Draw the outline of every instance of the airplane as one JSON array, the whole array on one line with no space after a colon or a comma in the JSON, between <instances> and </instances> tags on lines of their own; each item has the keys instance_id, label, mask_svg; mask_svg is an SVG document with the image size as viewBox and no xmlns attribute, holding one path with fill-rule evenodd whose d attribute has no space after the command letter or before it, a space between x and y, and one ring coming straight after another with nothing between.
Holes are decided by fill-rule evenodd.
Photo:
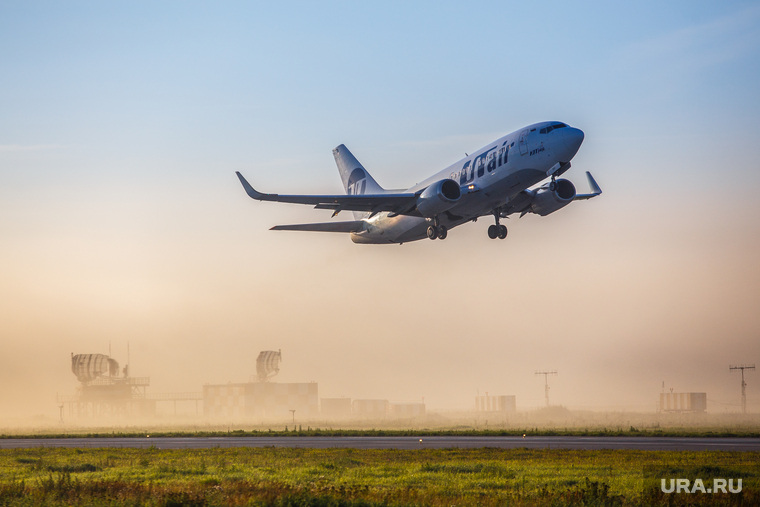
<instances>
[{"instance_id":1,"label":"airplane","mask_svg":"<svg viewBox=\"0 0 760 507\"><path fill-rule=\"evenodd\" d=\"M384 190L344 145L334 148L333 153L346 193L342 195L286 195L262 193L254 189L240 172L235 172L250 198L259 200L313 205L317 209L333 210L333 217L343 211L352 211L355 220L273 226L270 230L307 231L349 233L353 243L372 244L400 244L425 238L444 240L451 229L484 216L493 216L495 223L488 227L488 238L506 239L508 230L499 220L518 213L521 217L528 213L546 216L577 200L586 200L600 195L602 191L589 171L585 173L592 193L578 195L572 181L556 178L568 170L584 139L583 131L558 121L547 121L528 126L500 138L406 190ZM549 177L550 181L536 188L531 188Z\"/></svg>"}]
</instances>

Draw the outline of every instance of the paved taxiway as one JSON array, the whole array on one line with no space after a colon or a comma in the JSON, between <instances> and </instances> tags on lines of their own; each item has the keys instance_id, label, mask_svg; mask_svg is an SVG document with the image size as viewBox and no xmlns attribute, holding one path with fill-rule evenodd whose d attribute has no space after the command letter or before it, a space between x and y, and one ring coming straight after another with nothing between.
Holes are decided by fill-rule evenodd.
<instances>
[{"instance_id":1,"label":"paved taxiway","mask_svg":"<svg viewBox=\"0 0 760 507\"><path fill-rule=\"evenodd\" d=\"M318 448L388 449L453 448L484 448L575 449L598 450L605 449L667 450L686 451L712 450L729 451L760 451L760 439L750 438L687 438L665 437L585 437L563 436L505 437L453 436L391 437L176 437L146 437L127 438L80 438L0 439L0 449L50 447L81 448L131 448L192 449L230 447L273 447Z\"/></svg>"}]
</instances>

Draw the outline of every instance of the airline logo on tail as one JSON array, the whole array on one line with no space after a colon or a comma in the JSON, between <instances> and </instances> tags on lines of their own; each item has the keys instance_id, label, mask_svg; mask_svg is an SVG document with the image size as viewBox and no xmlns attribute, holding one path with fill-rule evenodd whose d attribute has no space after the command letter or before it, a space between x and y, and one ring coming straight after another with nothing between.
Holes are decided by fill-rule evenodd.
<instances>
[{"instance_id":1,"label":"airline logo on tail","mask_svg":"<svg viewBox=\"0 0 760 507\"><path fill-rule=\"evenodd\" d=\"M348 195L364 195L366 188L366 175L365 171L361 168L355 168L351 173L348 180L346 190Z\"/></svg>"}]
</instances>

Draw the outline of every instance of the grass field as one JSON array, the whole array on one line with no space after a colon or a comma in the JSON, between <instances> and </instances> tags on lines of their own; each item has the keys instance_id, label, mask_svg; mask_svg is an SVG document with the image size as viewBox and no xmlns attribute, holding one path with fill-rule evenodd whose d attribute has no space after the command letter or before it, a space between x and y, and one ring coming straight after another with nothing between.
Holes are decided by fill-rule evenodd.
<instances>
[{"instance_id":1,"label":"grass field","mask_svg":"<svg viewBox=\"0 0 760 507\"><path fill-rule=\"evenodd\" d=\"M0 505L389 505L673 505L674 496L644 495L644 467L661 467L677 477L689 470L703 477L728 477L740 473L744 480L741 494L688 494L689 505L760 505L760 452L698 452L463 449L375 450L270 448L225 448L194 450L120 449L38 449L0 450Z\"/></svg>"},{"instance_id":2,"label":"grass field","mask_svg":"<svg viewBox=\"0 0 760 507\"><path fill-rule=\"evenodd\" d=\"M503 429L443 428L423 428L409 429L387 428L332 428L328 429L297 426L286 426L282 429L261 428L233 429L229 428L225 430L213 427L200 429L149 427L139 430L135 428L84 428L70 428L65 432L52 428L31 432L27 430L7 431L0 435L0 439L9 438L36 438L119 437L123 438L152 436L157 437L295 437L346 436L350 437L369 436L509 436L577 436L632 437L727 437L760 438L760 427L756 426L748 427L721 428L717 427L698 427L638 428L633 426L612 428L559 428L525 427Z\"/></svg>"}]
</instances>

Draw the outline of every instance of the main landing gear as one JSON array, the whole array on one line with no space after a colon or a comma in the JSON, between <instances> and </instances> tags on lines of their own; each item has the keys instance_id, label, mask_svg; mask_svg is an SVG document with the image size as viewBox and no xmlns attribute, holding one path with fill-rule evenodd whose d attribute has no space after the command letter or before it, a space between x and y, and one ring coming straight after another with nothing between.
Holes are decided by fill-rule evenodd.
<instances>
[{"instance_id":1,"label":"main landing gear","mask_svg":"<svg viewBox=\"0 0 760 507\"><path fill-rule=\"evenodd\" d=\"M427 229L427 237L432 240L439 239L444 240L447 236L447 230L446 226L440 225L437 215L433 220L433 225L430 225Z\"/></svg>"},{"instance_id":2,"label":"main landing gear","mask_svg":"<svg viewBox=\"0 0 760 507\"><path fill-rule=\"evenodd\" d=\"M488 231L488 235L490 239L496 239L497 237L500 239L506 239L508 232L507 227L499 223L500 218L499 211L494 211L495 225L489 226Z\"/></svg>"}]
</instances>

